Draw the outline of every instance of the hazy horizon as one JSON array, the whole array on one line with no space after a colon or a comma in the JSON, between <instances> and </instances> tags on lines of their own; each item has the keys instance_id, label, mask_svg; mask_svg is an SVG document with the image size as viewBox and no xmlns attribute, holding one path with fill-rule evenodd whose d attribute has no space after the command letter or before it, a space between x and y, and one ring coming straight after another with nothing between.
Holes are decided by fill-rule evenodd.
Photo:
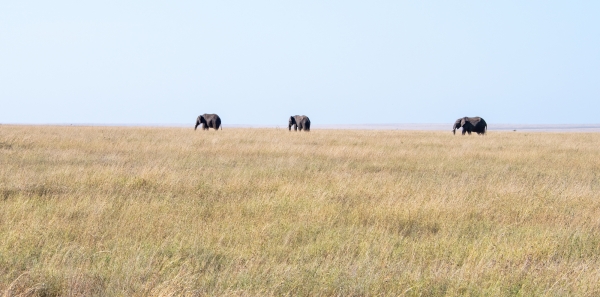
<instances>
[{"instance_id":1,"label":"hazy horizon","mask_svg":"<svg viewBox=\"0 0 600 297\"><path fill-rule=\"evenodd\" d=\"M366 124L338 124L312 125L311 130L376 130L435 131L451 131L452 125L448 123L396 123ZM487 127L489 131L508 131L531 132L600 132L600 124L515 124L497 123ZM54 126L95 127L130 127L151 128L155 127L162 128L188 128L192 130L194 124L177 123L173 123L151 124L153 123L139 124L105 123L56 123L52 124L4 124L8 125ZM226 129L234 128L263 129L288 129L287 124L268 125L232 124L225 125Z\"/></svg>"}]
</instances>

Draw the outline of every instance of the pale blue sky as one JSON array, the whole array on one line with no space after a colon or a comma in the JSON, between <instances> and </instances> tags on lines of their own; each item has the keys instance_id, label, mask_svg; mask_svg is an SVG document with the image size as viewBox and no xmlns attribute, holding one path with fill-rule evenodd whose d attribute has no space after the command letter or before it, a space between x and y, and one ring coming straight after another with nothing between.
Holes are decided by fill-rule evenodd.
<instances>
[{"instance_id":1,"label":"pale blue sky","mask_svg":"<svg viewBox=\"0 0 600 297\"><path fill-rule=\"evenodd\" d=\"M225 124L284 125L291 114L307 114L315 124L412 123L450 123L462 116L482 116L490 123L600 123L600 1L427 1L177 1L145 1L0 1L0 123L192 124L199 113L219 113Z\"/></svg>"}]
</instances>

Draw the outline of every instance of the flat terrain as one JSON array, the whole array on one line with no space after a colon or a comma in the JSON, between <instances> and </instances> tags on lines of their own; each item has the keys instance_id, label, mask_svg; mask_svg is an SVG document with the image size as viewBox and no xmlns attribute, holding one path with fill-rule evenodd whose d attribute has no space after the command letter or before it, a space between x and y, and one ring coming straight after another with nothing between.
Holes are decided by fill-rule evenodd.
<instances>
[{"instance_id":1,"label":"flat terrain","mask_svg":"<svg viewBox=\"0 0 600 297\"><path fill-rule=\"evenodd\" d=\"M505 131L528 132L563 132L567 133L592 132L600 132L600 124L536 124L501 124L493 123L488 126L488 131ZM316 128L337 129L390 130L411 130L434 131L448 131L452 130L452 122L448 123L414 124L375 124L353 125L331 125L315 126Z\"/></svg>"},{"instance_id":2,"label":"flat terrain","mask_svg":"<svg viewBox=\"0 0 600 297\"><path fill-rule=\"evenodd\" d=\"M450 131L316 130L309 133L296 133L281 129L234 129L198 131L188 128L0 126L0 296L178 296L183 295L276 296L440 296L489 295L502 296L600 296L600 133L521 133L492 131L486 136L453 136Z\"/></svg>"}]
</instances>

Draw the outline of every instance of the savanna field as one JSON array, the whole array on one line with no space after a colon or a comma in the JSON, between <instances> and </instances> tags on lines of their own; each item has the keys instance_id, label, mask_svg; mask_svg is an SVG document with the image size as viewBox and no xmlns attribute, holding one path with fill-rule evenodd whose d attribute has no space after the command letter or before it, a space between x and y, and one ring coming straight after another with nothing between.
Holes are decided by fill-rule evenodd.
<instances>
[{"instance_id":1,"label":"savanna field","mask_svg":"<svg viewBox=\"0 0 600 297\"><path fill-rule=\"evenodd\" d=\"M0 296L534 296L600 296L600 133L548 133L490 132L485 136L453 136L450 130L431 132L400 131L314 130L308 133L290 132L285 129L231 129L204 131L185 128L0 126Z\"/></svg>"}]
</instances>

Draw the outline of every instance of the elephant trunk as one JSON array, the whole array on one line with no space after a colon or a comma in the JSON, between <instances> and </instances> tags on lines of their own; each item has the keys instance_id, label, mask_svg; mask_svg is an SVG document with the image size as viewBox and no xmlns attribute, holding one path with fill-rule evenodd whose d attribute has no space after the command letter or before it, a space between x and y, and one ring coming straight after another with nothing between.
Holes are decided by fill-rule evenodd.
<instances>
[{"instance_id":1,"label":"elephant trunk","mask_svg":"<svg viewBox=\"0 0 600 297\"><path fill-rule=\"evenodd\" d=\"M453 134L455 135L457 129L461 128L462 125L461 120L463 119L458 119L458 121L457 119L453 125ZM464 131L464 128L463 129Z\"/></svg>"}]
</instances>

